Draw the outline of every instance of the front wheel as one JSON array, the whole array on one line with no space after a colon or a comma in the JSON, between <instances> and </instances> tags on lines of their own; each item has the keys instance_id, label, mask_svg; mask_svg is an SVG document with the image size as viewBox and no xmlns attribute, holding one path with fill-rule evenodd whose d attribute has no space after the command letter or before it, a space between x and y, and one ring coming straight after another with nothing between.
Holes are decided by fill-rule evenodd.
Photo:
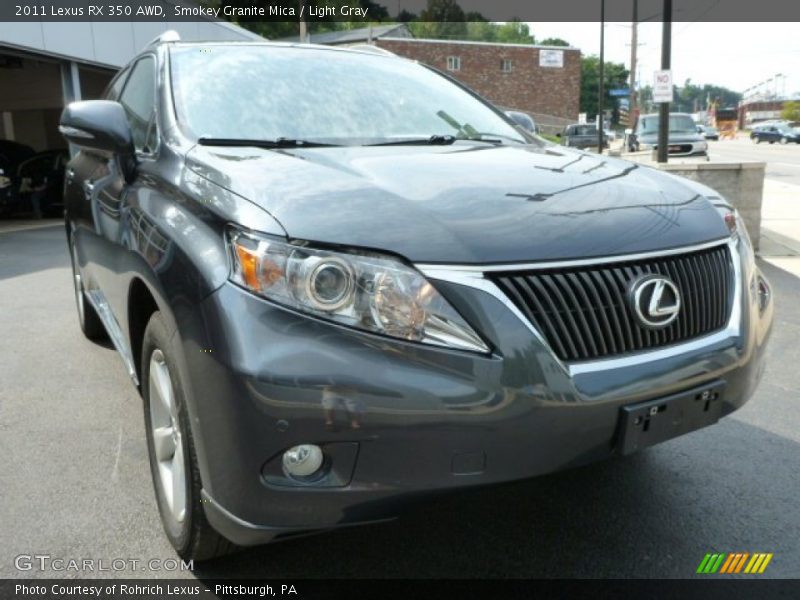
<instances>
[{"instance_id":1,"label":"front wheel","mask_svg":"<svg viewBox=\"0 0 800 600\"><path fill-rule=\"evenodd\" d=\"M754 136L752 139L755 144L759 144L761 140L760 139L758 136Z\"/></svg>"},{"instance_id":2,"label":"front wheel","mask_svg":"<svg viewBox=\"0 0 800 600\"><path fill-rule=\"evenodd\" d=\"M142 389L149 460L158 508L166 535L177 553L185 560L206 560L229 553L236 547L210 526L201 504L201 484L184 391L175 363L169 331L160 313L154 312L144 332L142 354Z\"/></svg>"},{"instance_id":3,"label":"front wheel","mask_svg":"<svg viewBox=\"0 0 800 600\"><path fill-rule=\"evenodd\" d=\"M783 145L787 144L788 142L788 138L784 137L781 137L780 139L780 143Z\"/></svg>"}]
</instances>

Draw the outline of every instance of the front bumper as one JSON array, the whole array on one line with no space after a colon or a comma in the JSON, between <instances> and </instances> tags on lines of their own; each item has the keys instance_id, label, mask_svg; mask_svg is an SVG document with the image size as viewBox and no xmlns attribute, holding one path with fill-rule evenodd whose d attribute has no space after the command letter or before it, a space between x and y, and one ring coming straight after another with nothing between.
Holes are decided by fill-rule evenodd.
<instances>
[{"instance_id":1,"label":"front bumper","mask_svg":"<svg viewBox=\"0 0 800 600\"><path fill-rule=\"evenodd\" d=\"M685 344L633 357L564 365L499 297L468 284L439 280L436 286L496 349L486 356L397 341L359 332L290 311L260 299L229 283L205 299L193 322L180 324L190 409L208 519L224 536L241 545L260 543L283 535L392 518L407 503L426 493L525 478L605 458L616 452L620 409L624 405L665 396L720 380L725 382L722 416L745 404L763 372L764 349L772 321L772 301L759 308L754 277L758 274L750 247L741 242L733 254L741 266L734 323L724 331ZM335 476L322 480L322 485L301 485L284 478L278 464L283 450L300 443L320 444L331 457Z\"/></svg>"},{"instance_id":2,"label":"front bumper","mask_svg":"<svg viewBox=\"0 0 800 600\"><path fill-rule=\"evenodd\" d=\"M680 141L670 140L668 143L668 156L707 156L708 150L708 143L705 141ZM657 151L658 147L657 143L647 142L640 142L638 145L640 150L648 150Z\"/></svg>"}]
</instances>

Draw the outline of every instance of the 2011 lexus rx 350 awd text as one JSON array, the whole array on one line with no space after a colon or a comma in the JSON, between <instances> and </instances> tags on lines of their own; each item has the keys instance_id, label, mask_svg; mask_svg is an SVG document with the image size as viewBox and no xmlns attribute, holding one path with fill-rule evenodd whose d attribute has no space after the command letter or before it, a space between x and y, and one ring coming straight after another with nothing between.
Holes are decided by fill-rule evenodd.
<instances>
[{"instance_id":1,"label":"2011 lexus rx 350 awd text","mask_svg":"<svg viewBox=\"0 0 800 600\"><path fill-rule=\"evenodd\" d=\"M64 109L60 129L77 151L66 168L66 229L81 328L88 338L110 337L143 397L147 442L157 502L167 536L181 556L201 561L231 549L305 532L387 519L420 494L525 478L633 451L714 423L747 402L762 374L773 309L769 284L757 268L749 238L736 211L712 189L644 167L547 143L520 130L502 112L450 78L418 63L373 51L272 43L184 43L168 36L152 43L112 81L103 100L76 102Z\"/></svg>"}]
</instances>

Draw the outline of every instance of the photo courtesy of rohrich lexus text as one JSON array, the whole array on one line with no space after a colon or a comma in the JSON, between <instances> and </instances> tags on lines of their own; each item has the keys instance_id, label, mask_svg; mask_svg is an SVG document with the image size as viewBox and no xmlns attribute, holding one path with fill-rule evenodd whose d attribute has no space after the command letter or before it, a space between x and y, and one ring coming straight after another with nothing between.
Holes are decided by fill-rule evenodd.
<instances>
[{"instance_id":1,"label":"photo courtesy of rohrich lexus text","mask_svg":"<svg viewBox=\"0 0 800 600\"><path fill-rule=\"evenodd\" d=\"M800 592L800 375L800 67L799 8L770 0L759 9L740 0L570 0L557 6L440 0L134 1L112 6L83 0L0 7L0 528L0 598L219 598L532 597L606 594L609 579L624 597L796 597Z\"/></svg>"}]
</instances>

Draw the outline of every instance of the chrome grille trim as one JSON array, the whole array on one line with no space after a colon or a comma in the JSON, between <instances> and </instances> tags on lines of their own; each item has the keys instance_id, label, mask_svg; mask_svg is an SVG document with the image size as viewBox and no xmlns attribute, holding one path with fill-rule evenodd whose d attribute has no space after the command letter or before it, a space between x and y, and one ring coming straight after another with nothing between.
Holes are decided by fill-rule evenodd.
<instances>
[{"instance_id":1,"label":"chrome grille trim","mask_svg":"<svg viewBox=\"0 0 800 600\"><path fill-rule=\"evenodd\" d=\"M417 264L417 268L427 277L475 288L491 295L506 306L542 344L549 347L549 343L500 288L484 276L484 272L509 271L520 269L607 264L661 256L690 253L694 251L723 246L728 246L733 270L733 289L728 321L724 329L683 342L660 348L647 350L617 357L568 363L562 361L553 353L553 359L570 376L610 369L622 368L664 359L719 344L741 334L740 325L742 310L742 269L739 245L742 241L736 237L701 244L666 250L662 252L652 252L610 257L566 261L480 266L473 265Z\"/></svg>"}]
</instances>

